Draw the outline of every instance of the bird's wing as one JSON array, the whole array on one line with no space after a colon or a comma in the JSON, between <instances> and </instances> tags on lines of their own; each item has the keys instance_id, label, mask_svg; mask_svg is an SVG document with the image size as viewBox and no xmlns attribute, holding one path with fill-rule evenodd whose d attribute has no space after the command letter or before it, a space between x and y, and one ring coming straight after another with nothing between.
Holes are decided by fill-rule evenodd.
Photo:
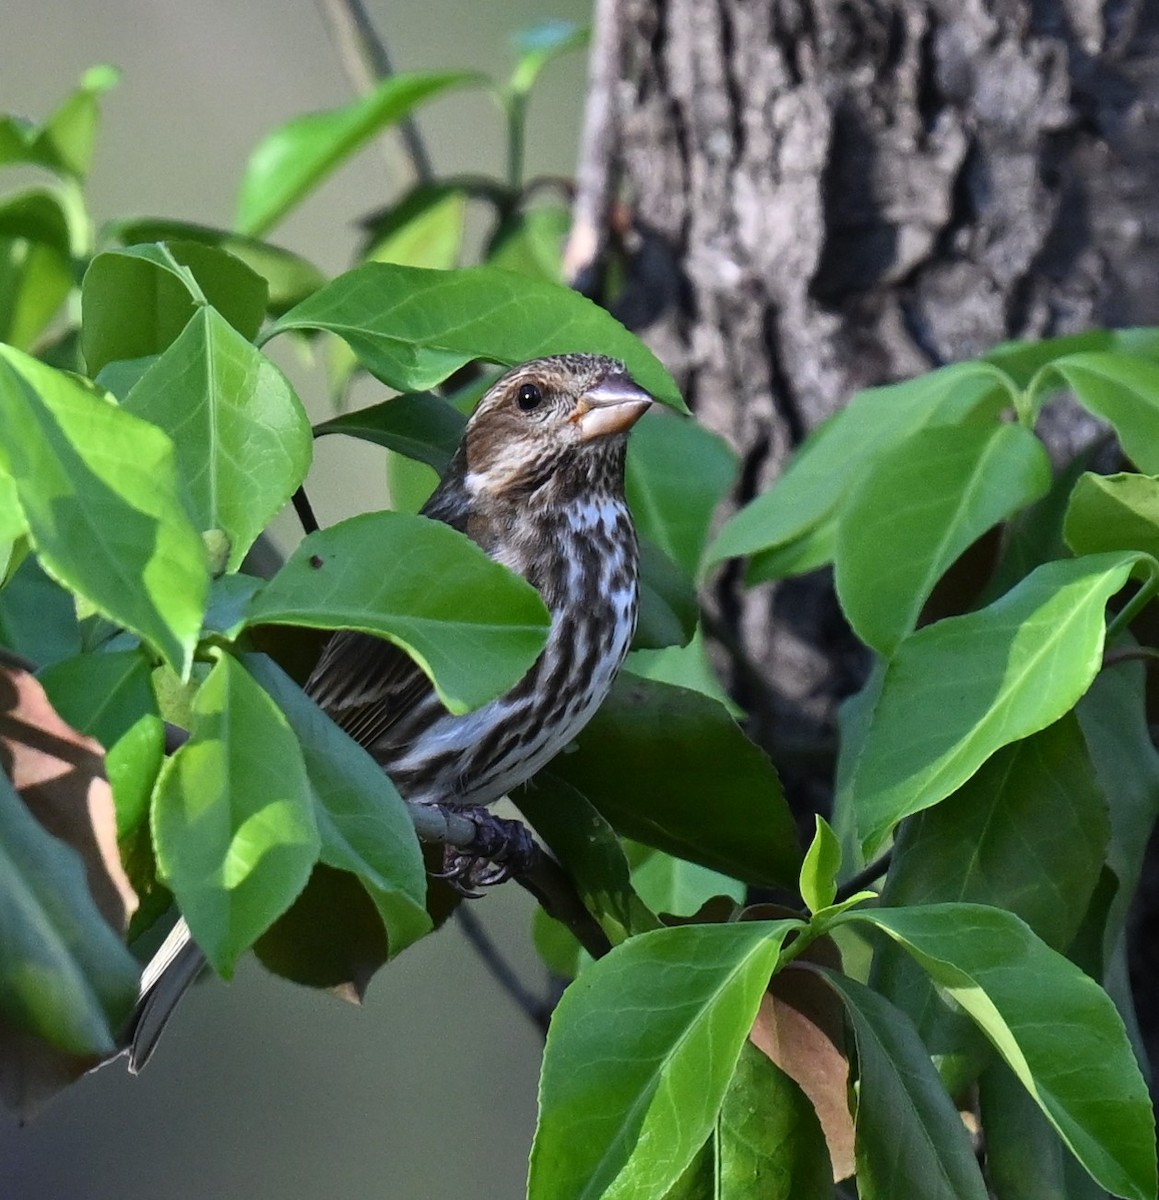
<instances>
[{"instance_id":1,"label":"bird's wing","mask_svg":"<svg viewBox=\"0 0 1159 1200\"><path fill-rule=\"evenodd\" d=\"M402 743L389 737L402 718L434 699L434 689L428 678L406 652L385 639L357 631L339 631L328 642L304 689L313 700L359 744L381 755ZM457 454L442 481L423 509L421 514L465 532L470 509L461 482L466 465ZM437 701L435 711L443 711Z\"/></svg>"}]
</instances>

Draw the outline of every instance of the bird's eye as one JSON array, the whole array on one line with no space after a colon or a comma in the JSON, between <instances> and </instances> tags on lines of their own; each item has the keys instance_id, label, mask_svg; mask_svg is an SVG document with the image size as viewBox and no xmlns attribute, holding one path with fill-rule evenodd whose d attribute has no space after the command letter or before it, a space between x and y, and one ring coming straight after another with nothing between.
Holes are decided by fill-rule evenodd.
<instances>
[{"instance_id":1,"label":"bird's eye","mask_svg":"<svg viewBox=\"0 0 1159 1200\"><path fill-rule=\"evenodd\" d=\"M541 390L536 384L526 383L520 386L516 397L519 408L525 412L532 411L542 403L543 397Z\"/></svg>"}]
</instances>

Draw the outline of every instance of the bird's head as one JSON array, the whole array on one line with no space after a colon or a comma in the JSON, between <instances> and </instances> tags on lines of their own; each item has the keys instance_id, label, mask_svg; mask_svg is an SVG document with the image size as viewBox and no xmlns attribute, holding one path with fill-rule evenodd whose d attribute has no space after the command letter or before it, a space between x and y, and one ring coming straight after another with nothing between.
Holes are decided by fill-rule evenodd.
<instances>
[{"instance_id":1,"label":"bird's head","mask_svg":"<svg viewBox=\"0 0 1159 1200\"><path fill-rule=\"evenodd\" d=\"M566 354L533 360L509 371L483 397L467 426L462 447L465 490L478 499L525 496L550 480L581 490L621 487L626 433L651 405L652 397L633 381L622 362L594 354Z\"/></svg>"}]
</instances>

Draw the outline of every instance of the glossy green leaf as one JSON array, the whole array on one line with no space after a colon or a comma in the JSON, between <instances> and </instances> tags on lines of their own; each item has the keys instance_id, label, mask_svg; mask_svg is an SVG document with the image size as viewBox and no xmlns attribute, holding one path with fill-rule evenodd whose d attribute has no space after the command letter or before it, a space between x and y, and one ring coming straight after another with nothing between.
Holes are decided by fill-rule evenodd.
<instances>
[{"instance_id":1,"label":"glossy green leaf","mask_svg":"<svg viewBox=\"0 0 1159 1200\"><path fill-rule=\"evenodd\" d=\"M27 529L14 481L4 471L0 469L0 545L13 542L24 534ZM3 581L5 574L4 567L0 565L0 581Z\"/></svg>"},{"instance_id":2,"label":"glossy green leaf","mask_svg":"<svg viewBox=\"0 0 1159 1200\"><path fill-rule=\"evenodd\" d=\"M566 981L572 980L593 961L576 937L566 925L548 916L544 909L535 905L532 914L532 939L536 952L550 973Z\"/></svg>"},{"instance_id":3,"label":"glossy green leaf","mask_svg":"<svg viewBox=\"0 0 1159 1200\"><path fill-rule=\"evenodd\" d=\"M639 561L639 609L637 626L632 643L634 649L657 649L673 645L682 646L688 644L696 630L700 613L698 598L692 579L660 549L645 537L641 537Z\"/></svg>"},{"instance_id":4,"label":"glossy green leaf","mask_svg":"<svg viewBox=\"0 0 1159 1200\"><path fill-rule=\"evenodd\" d=\"M583 903L596 919L612 944L617 945L630 935L658 928L660 921L642 899L633 885L624 851L611 826L581 794L549 771L542 771L525 787L519 789L514 798L518 807L571 877Z\"/></svg>"},{"instance_id":5,"label":"glossy green leaf","mask_svg":"<svg viewBox=\"0 0 1159 1200\"><path fill-rule=\"evenodd\" d=\"M229 538L228 569L236 570L259 534L301 484L310 465L312 450L311 427L301 404L283 373L211 308L202 305L169 348L148 369L123 402L124 409L152 422L172 436L195 520L202 531L222 530Z\"/></svg>"},{"instance_id":6,"label":"glossy green leaf","mask_svg":"<svg viewBox=\"0 0 1159 1200\"><path fill-rule=\"evenodd\" d=\"M467 191L452 184L432 184L418 188L376 225L375 235L370 245L361 256L363 260L448 271L458 265L464 234L468 197Z\"/></svg>"},{"instance_id":7,"label":"glossy green leaf","mask_svg":"<svg viewBox=\"0 0 1159 1200\"><path fill-rule=\"evenodd\" d=\"M775 771L765 754L749 741L723 707L700 693L622 674L606 701L578 738L578 747L553 759L549 770L578 789L623 835L750 883L794 887L801 861L794 824ZM706 805L713 819L705 821Z\"/></svg>"},{"instance_id":8,"label":"glossy green leaf","mask_svg":"<svg viewBox=\"0 0 1159 1200\"><path fill-rule=\"evenodd\" d=\"M1121 662L1101 672L1075 709L1110 816L1110 840L1105 861L1119 883L1107 914L1102 961L1109 962L1118 943L1141 876L1147 846L1159 814L1159 756L1152 739L1147 714L1147 671L1141 662Z\"/></svg>"},{"instance_id":9,"label":"glossy green leaf","mask_svg":"<svg viewBox=\"0 0 1159 1200\"><path fill-rule=\"evenodd\" d=\"M664 412L651 411L634 427L627 454L626 493L640 534L652 540L690 575L697 577L714 513L733 485L738 465L737 457L725 441L693 421L681 420Z\"/></svg>"},{"instance_id":10,"label":"glossy green leaf","mask_svg":"<svg viewBox=\"0 0 1159 1200\"><path fill-rule=\"evenodd\" d=\"M6 1020L65 1050L79 1054L108 1054L113 1050L115 1037L136 999L139 966L118 935L100 915L89 892L80 855L47 832L31 815L4 773L0 771L0 1011Z\"/></svg>"},{"instance_id":11,"label":"glossy green leaf","mask_svg":"<svg viewBox=\"0 0 1159 1200\"><path fill-rule=\"evenodd\" d=\"M870 463L887 450L922 427L960 423L975 414L994 415L1011 402L1003 375L990 365L976 362L954 364L911 381L858 392L844 410L834 415L807 438L777 482L727 521L708 550L709 564L791 544L834 517Z\"/></svg>"},{"instance_id":12,"label":"glossy green leaf","mask_svg":"<svg viewBox=\"0 0 1159 1200\"><path fill-rule=\"evenodd\" d=\"M422 855L410 815L388 776L362 748L337 727L271 660L261 655L246 656L246 667L278 705L299 740L313 799L321 843L320 862L351 873L362 882L384 921L391 958L430 931L431 921L425 908L426 878Z\"/></svg>"},{"instance_id":13,"label":"glossy green leaf","mask_svg":"<svg viewBox=\"0 0 1159 1200\"><path fill-rule=\"evenodd\" d=\"M159 875L171 889L197 943L215 970L230 979L240 957L291 903L304 886L319 855L320 838L309 780L298 741L279 708L235 659L222 654L193 699L191 738L164 765L153 800L152 829Z\"/></svg>"},{"instance_id":14,"label":"glossy green leaf","mask_svg":"<svg viewBox=\"0 0 1159 1200\"><path fill-rule=\"evenodd\" d=\"M906 1196L920 1196L925 1200L984 1200L988 1194L964 1125L937 1074L917 1032L906 1015L873 990L836 971L824 970L822 975L844 1002L856 1039L859 1086L855 1119L855 1142L858 1194L863 1200L891 1200Z\"/></svg>"},{"instance_id":15,"label":"glossy green leaf","mask_svg":"<svg viewBox=\"0 0 1159 1200\"><path fill-rule=\"evenodd\" d=\"M651 352L611 316L585 298L565 288L487 266L457 271L432 271L373 262L340 276L280 319L270 334L299 329L324 329L338 334L350 345L364 365L389 385L401 391L423 390L437 385L466 363L476 358L512 366L542 355L583 351L604 354L623 360L638 383L659 400L684 411L676 384Z\"/></svg>"},{"instance_id":16,"label":"glossy green leaf","mask_svg":"<svg viewBox=\"0 0 1159 1200\"><path fill-rule=\"evenodd\" d=\"M1004 1063L994 1062L986 1069L979 1082L979 1103L986 1144L986 1169L996 1200L1107 1200L1107 1194L1079 1165L1013 1073Z\"/></svg>"},{"instance_id":17,"label":"glossy green leaf","mask_svg":"<svg viewBox=\"0 0 1159 1200\"><path fill-rule=\"evenodd\" d=\"M417 106L450 89L479 83L479 75L465 72L394 74L363 98L337 108L296 118L268 134L251 153L239 191L235 224L240 233L255 236L263 234L378 132L401 119Z\"/></svg>"},{"instance_id":18,"label":"glossy green leaf","mask_svg":"<svg viewBox=\"0 0 1159 1200\"><path fill-rule=\"evenodd\" d=\"M429 465L441 473L445 470L462 436L467 419L444 399L428 392L401 395L378 404L325 421L315 427L315 436L339 433L367 440Z\"/></svg>"},{"instance_id":19,"label":"glossy green leaf","mask_svg":"<svg viewBox=\"0 0 1159 1200\"><path fill-rule=\"evenodd\" d=\"M970 904L941 904L905 909L855 909L845 919L863 922L883 931L913 955L937 985L971 1017L1003 1057L1087 1171L1108 1191L1131 1200L1152 1200L1157 1189L1155 1125L1148 1093L1121 1021L1106 993L1077 967L1041 942L1021 920L1000 909Z\"/></svg>"},{"instance_id":20,"label":"glossy green leaf","mask_svg":"<svg viewBox=\"0 0 1159 1200\"><path fill-rule=\"evenodd\" d=\"M1017 424L973 424L922 428L877 458L848 498L839 518L835 562L835 584L844 612L861 640L887 657L914 627L936 583L952 564L983 532L1047 493L1051 478L1051 464L1041 441Z\"/></svg>"},{"instance_id":21,"label":"glossy green leaf","mask_svg":"<svg viewBox=\"0 0 1159 1200\"><path fill-rule=\"evenodd\" d=\"M1111 550L1140 550L1159 559L1159 479L1128 473L1105 476L1086 472L1077 480L1067 508L1064 525L1065 542L1076 555Z\"/></svg>"},{"instance_id":22,"label":"glossy green leaf","mask_svg":"<svg viewBox=\"0 0 1159 1200\"><path fill-rule=\"evenodd\" d=\"M530 90L539 74L551 61L572 50L583 48L588 43L590 32L587 27L561 20L543 21L521 31L516 35L515 44L520 57L509 83L510 90L517 94L525 94Z\"/></svg>"},{"instance_id":23,"label":"glossy green leaf","mask_svg":"<svg viewBox=\"0 0 1159 1200\"><path fill-rule=\"evenodd\" d=\"M1159 361L1117 353L1096 353L1069 355L1053 363L1051 369L1058 374L1083 406L1112 425L1127 456L1146 474L1159 474Z\"/></svg>"},{"instance_id":24,"label":"glossy green leaf","mask_svg":"<svg viewBox=\"0 0 1159 1200\"><path fill-rule=\"evenodd\" d=\"M718 897L724 897L742 905L747 893L745 885L728 876L700 865L649 847L637 846L632 856L632 884L651 910L676 916L690 917L697 913L708 901Z\"/></svg>"},{"instance_id":25,"label":"glossy green leaf","mask_svg":"<svg viewBox=\"0 0 1159 1200\"><path fill-rule=\"evenodd\" d=\"M815 913L832 905L835 899L842 855L839 840L826 820L817 813L815 817L815 835L804 857L801 870L799 887L801 896L810 911Z\"/></svg>"},{"instance_id":26,"label":"glossy green leaf","mask_svg":"<svg viewBox=\"0 0 1159 1200\"><path fill-rule=\"evenodd\" d=\"M513 214L499 226L486 253L486 263L504 270L555 283L563 282L562 252L571 223L569 209L558 205L542 205Z\"/></svg>"},{"instance_id":27,"label":"glossy green leaf","mask_svg":"<svg viewBox=\"0 0 1159 1200\"><path fill-rule=\"evenodd\" d=\"M554 1014L547 1041L540 1090L540 1118L531 1155L528 1200L566 1200L582 1197L610 1199L663 1194L693 1159L713 1127L785 936L800 923L780 921L671 928L633 937L584 971L565 993Z\"/></svg>"},{"instance_id":28,"label":"glossy green leaf","mask_svg":"<svg viewBox=\"0 0 1159 1200\"><path fill-rule=\"evenodd\" d=\"M72 237L65 202L56 192L46 188L33 188L0 198L0 339L20 349L30 349L49 325L74 286L71 249Z\"/></svg>"},{"instance_id":29,"label":"glossy green leaf","mask_svg":"<svg viewBox=\"0 0 1159 1200\"><path fill-rule=\"evenodd\" d=\"M147 811L148 801L164 755L164 730L151 683L152 664L140 650L78 655L54 665L37 674L54 708L66 722L81 733L94 737L106 750L106 774L112 789L116 812L118 837L123 837L139 825Z\"/></svg>"},{"instance_id":30,"label":"glossy green leaf","mask_svg":"<svg viewBox=\"0 0 1159 1200\"><path fill-rule=\"evenodd\" d=\"M326 276L311 262L294 252L261 239L206 225L163 218L132 218L112 223L107 232L126 245L151 242L197 242L221 248L265 280L268 288L267 309L274 316L280 315L321 287L326 281Z\"/></svg>"},{"instance_id":31,"label":"glossy green leaf","mask_svg":"<svg viewBox=\"0 0 1159 1200\"><path fill-rule=\"evenodd\" d=\"M10 576L0 590L0 642L41 667L72 657L81 652L81 640L74 597L46 574L34 554L28 552L20 562L10 566Z\"/></svg>"},{"instance_id":32,"label":"glossy green leaf","mask_svg":"<svg viewBox=\"0 0 1159 1200\"><path fill-rule=\"evenodd\" d=\"M1127 331L1089 330L1081 333L1048 339L1028 341L1014 341L1002 343L988 351L983 357L1004 371L1018 388L1026 389L1042 369L1062 357L1089 351L1105 351L1115 349L1117 334Z\"/></svg>"},{"instance_id":33,"label":"glossy green leaf","mask_svg":"<svg viewBox=\"0 0 1159 1200\"><path fill-rule=\"evenodd\" d=\"M897 908L952 901L990 904L1012 911L1052 948L1064 952L1077 934L1100 878L1109 836L1107 809L1076 716L1070 713L1044 730L999 750L947 800L908 819L900 829L882 897L883 903ZM955 1086L970 1082L979 1062L973 1028L964 1028L964 1018L943 1006L919 966L897 945L884 945L875 956L871 984L912 1017L930 1051L939 1057L944 1077Z\"/></svg>"},{"instance_id":34,"label":"glossy green leaf","mask_svg":"<svg viewBox=\"0 0 1159 1200\"><path fill-rule=\"evenodd\" d=\"M99 114L98 97L117 83L121 74L113 67L101 65L86 70L79 86L41 127L10 116L0 117L0 164L23 163L38 165L63 175L83 180L90 166Z\"/></svg>"},{"instance_id":35,"label":"glossy green leaf","mask_svg":"<svg viewBox=\"0 0 1159 1200\"><path fill-rule=\"evenodd\" d=\"M517 683L543 649L549 624L547 609L533 587L497 563L464 536L442 523L407 514L384 512L358 516L306 537L283 568L252 600L249 624L294 624L326 629L349 628L381 636L404 648L430 678L450 711L461 713L495 698Z\"/></svg>"},{"instance_id":36,"label":"glossy green leaf","mask_svg":"<svg viewBox=\"0 0 1159 1200\"><path fill-rule=\"evenodd\" d=\"M240 260L218 248L195 242L142 245L102 252L92 260L82 282L82 348L90 374L95 375L110 362L136 359L162 353L174 342L199 307L209 302L245 339L253 339L261 325L267 301L266 282Z\"/></svg>"},{"instance_id":37,"label":"glossy green leaf","mask_svg":"<svg viewBox=\"0 0 1159 1200\"><path fill-rule=\"evenodd\" d=\"M700 692L722 704L733 717L741 718L744 712L732 701L714 670L709 658L703 634L698 627L690 642L684 646L673 645L656 650L641 649L633 650L626 661L624 669L634 675Z\"/></svg>"},{"instance_id":38,"label":"glossy green leaf","mask_svg":"<svg viewBox=\"0 0 1159 1200\"><path fill-rule=\"evenodd\" d=\"M145 638L180 674L187 672L200 628L208 582L203 544L187 515L178 484L173 444L162 431L121 410L79 381L12 350L0 347L0 424L15 435L0 444L0 459L15 481L33 544L45 569L104 615Z\"/></svg>"},{"instance_id":39,"label":"glossy green leaf","mask_svg":"<svg viewBox=\"0 0 1159 1200\"><path fill-rule=\"evenodd\" d=\"M1044 564L1003 597L981 611L947 619L915 633L903 642L889 665L851 784L859 831L866 855L878 849L898 820L940 802L969 778L994 751L1048 726L1073 707L1092 682L1100 664L1105 632L1105 604L1125 583L1139 556L1119 552Z\"/></svg>"}]
</instances>

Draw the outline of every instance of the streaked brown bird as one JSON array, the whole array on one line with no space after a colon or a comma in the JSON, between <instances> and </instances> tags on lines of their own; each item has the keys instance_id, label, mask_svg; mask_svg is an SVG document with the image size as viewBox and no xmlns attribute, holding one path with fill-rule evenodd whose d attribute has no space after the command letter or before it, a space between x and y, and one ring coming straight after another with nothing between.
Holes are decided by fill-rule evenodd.
<instances>
[{"instance_id":1,"label":"streaked brown bird","mask_svg":"<svg viewBox=\"0 0 1159 1200\"><path fill-rule=\"evenodd\" d=\"M634 634L638 605L638 550L635 530L623 495L627 433L653 401L617 361L599 355L569 354L533 360L505 374L486 394L472 416L446 474L422 512L465 533L495 559L522 575L538 589L553 616L546 647L530 670L508 693L475 711L455 717L444 708L425 675L404 652L388 642L357 632L339 632L328 643L305 688L315 701L386 769L406 801L460 808L487 805L529 778L581 730L608 692ZM130 1069L137 1072L147 1061L175 1005L205 963L181 919L147 969L141 1001L131 1030ZM463 877L468 884L497 881L504 874L471 874L476 864L467 859Z\"/></svg>"},{"instance_id":2,"label":"streaked brown bird","mask_svg":"<svg viewBox=\"0 0 1159 1200\"><path fill-rule=\"evenodd\" d=\"M617 361L597 355L571 354L533 360L507 373L486 393L468 424L446 474L422 512L462 531L493 557L535 585L553 615L547 646L527 674L505 696L459 717L446 712L426 677L406 654L388 642L356 631L333 636L305 688L315 701L384 767L406 801L461 807L487 805L530 777L576 735L604 699L629 647L638 615L637 538L623 492L627 432L653 402Z\"/></svg>"}]
</instances>

